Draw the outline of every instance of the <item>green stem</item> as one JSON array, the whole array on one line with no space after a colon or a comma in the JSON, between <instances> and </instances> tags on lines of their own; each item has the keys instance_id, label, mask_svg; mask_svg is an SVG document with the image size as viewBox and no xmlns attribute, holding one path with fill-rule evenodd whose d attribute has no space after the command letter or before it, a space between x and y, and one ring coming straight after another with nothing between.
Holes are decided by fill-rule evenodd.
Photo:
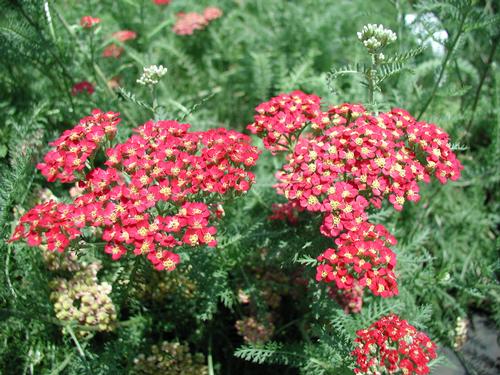
<instances>
[{"instance_id":1,"label":"green stem","mask_svg":"<svg viewBox=\"0 0 500 375\"><path fill-rule=\"evenodd\" d=\"M92 372L86 357L85 353L78 340L71 326L67 326L67 330L76 346L78 352L84 363L86 369L89 374L92 374Z\"/></svg>"},{"instance_id":2,"label":"green stem","mask_svg":"<svg viewBox=\"0 0 500 375\"><path fill-rule=\"evenodd\" d=\"M64 64L59 57L53 50L54 46L58 53L60 52L58 45L46 40L45 35L41 32L42 28L33 20L29 16L25 11L22 4L14 3L22 16L36 31L40 39L51 48L47 48L47 52L54 60L55 64L61 68L63 85L65 88L65 93L70 103L73 113L75 112L74 102L70 91L71 87L70 82L71 84L72 77L67 70Z\"/></svg>"},{"instance_id":3,"label":"green stem","mask_svg":"<svg viewBox=\"0 0 500 375\"><path fill-rule=\"evenodd\" d=\"M375 97L375 90L377 86L378 61L376 56L376 52L371 53L371 67L365 75L368 85L368 102L371 110L375 110L378 114L374 97Z\"/></svg>"},{"instance_id":4,"label":"green stem","mask_svg":"<svg viewBox=\"0 0 500 375\"><path fill-rule=\"evenodd\" d=\"M93 67L99 78L100 78L110 97L114 99L116 98L116 93L109 87L107 83L107 79L102 71L98 65L94 63ZM121 112L123 112L125 116L132 124L137 124L138 122L137 121L129 112L124 106L119 105Z\"/></svg>"},{"instance_id":5,"label":"green stem","mask_svg":"<svg viewBox=\"0 0 500 375\"><path fill-rule=\"evenodd\" d=\"M47 21L52 38L54 42L55 44L56 42L56 37L54 29L50 12L49 4L47 0L44 2L44 6L46 14Z\"/></svg>"},{"instance_id":6,"label":"green stem","mask_svg":"<svg viewBox=\"0 0 500 375\"><path fill-rule=\"evenodd\" d=\"M212 334L210 334L209 338L208 351L207 360L208 370L208 374L210 375L214 375L213 361L212 354Z\"/></svg>"},{"instance_id":7,"label":"green stem","mask_svg":"<svg viewBox=\"0 0 500 375\"><path fill-rule=\"evenodd\" d=\"M112 99L116 99L117 97L116 93L108 86L108 81L104 74L98 65L94 60L93 53L89 62L90 63L95 75L100 78L105 88L105 90ZM77 43L81 52L86 56L86 52L84 47L78 39L58 8L54 5L53 7L58 17L63 25L67 31L73 38ZM134 124L139 123L130 114L123 106L118 103L120 110L124 114L128 121ZM91 47L93 50L94 46Z\"/></svg>"},{"instance_id":8,"label":"green stem","mask_svg":"<svg viewBox=\"0 0 500 375\"><path fill-rule=\"evenodd\" d=\"M5 265L5 273L8 286L15 300L16 298L17 300L17 295L13 287L10 277L10 271L9 273L10 264L11 246L9 243L7 246L7 253Z\"/></svg>"},{"instance_id":9,"label":"green stem","mask_svg":"<svg viewBox=\"0 0 500 375\"><path fill-rule=\"evenodd\" d=\"M478 86L476 90L471 113L470 118L465 129L465 133L469 133L468 132L473 122L478 103L483 85L487 76L493 61L500 37L498 34L493 40L493 45L491 49Z\"/></svg>"},{"instance_id":10,"label":"green stem","mask_svg":"<svg viewBox=\"0 0 500 375\"><path fill-rule=\"evenodd\" d=\"M426 111L433 100L436 94L442 80L448 63L463 32L464 25L467 18L470 10L463 14L457 33L443 61L438 78L435 82L431 94L428 98L421 110L416 120L420 120L421 117Z\"/></svg>"}]
</instances>

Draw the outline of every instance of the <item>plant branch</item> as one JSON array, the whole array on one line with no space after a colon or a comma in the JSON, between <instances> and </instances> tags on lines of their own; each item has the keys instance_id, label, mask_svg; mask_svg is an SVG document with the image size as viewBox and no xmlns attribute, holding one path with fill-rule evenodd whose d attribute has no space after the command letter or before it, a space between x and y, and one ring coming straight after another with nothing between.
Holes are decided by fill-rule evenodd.
<instances>
[{"instance_id":1,"label":"plant branch","mask_svg":"<svg viewBox=\"0 0 500 375\"><path fill-rule=\"evenodd\" d=\"M444 76L445 71L448 63L462 34L463 34L465 22L468 16L470 10L463 14L457 33L443 61L438 78L435 82L431 94L423 106L416 120L420 120L421 117L426 111L436 95L437 91Z\"/></svg>"},{"instance_id":2,"label":"plant branch","mask_svg":"<svg viewBox=\"0 0 500 375\"><path fill-rule=\"evenodd\" d=\"M465 133L469 133L468 132L474 120L474 118L483 85L487 76L493 61L500 37L498 34L493 40L493 44L485 66L481 76L481 78L475 93L471 114L469 120L465 129Z\"/></svg>"}]
</instances>

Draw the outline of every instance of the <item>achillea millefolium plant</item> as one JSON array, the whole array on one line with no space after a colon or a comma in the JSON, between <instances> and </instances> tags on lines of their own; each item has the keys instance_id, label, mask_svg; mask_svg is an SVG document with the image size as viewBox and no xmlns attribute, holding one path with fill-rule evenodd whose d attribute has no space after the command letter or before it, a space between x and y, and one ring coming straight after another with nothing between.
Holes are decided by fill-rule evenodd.
<instances>
[{"instance_id":1,"label":"achillea millefolium plant","mask_svg":"<svg viewBox=\"0 0 500 375\"><path fill-rule=\"evenodd\" d=\"M1 279L4 286L0 293L0 373L101 374L442 374L446 353L453 352L469 373L495 373L486 357L470 355L469 320L480 313L499 323L496 240L498 233L498 73L498 15L492 2L455 1L379 2L314 0L196 1L169 0L60 2L0 1L4 14L0 20L0 90L8 95L0 100L0 191Z\"/></svg>"}]
</instances>

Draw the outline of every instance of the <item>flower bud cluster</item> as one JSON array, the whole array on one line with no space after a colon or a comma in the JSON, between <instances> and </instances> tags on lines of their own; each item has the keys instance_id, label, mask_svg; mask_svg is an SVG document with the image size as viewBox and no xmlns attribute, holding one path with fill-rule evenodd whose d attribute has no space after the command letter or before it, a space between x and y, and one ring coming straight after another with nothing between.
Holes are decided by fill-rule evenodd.
<instances>
[{"instance_id":1,"label":"flower bud cluster","mask_svg":"<svg viewBox=\"0 0 500 375\"><path fill-rule=\"evenodd\" d=\"M235 326L239 335L243 337L244 341L249 344L261 344L266 342L270 340L274 333L275 328L274 325L270 319L270 314L266 320L267 321L258 321L256 317L250 316L237 321L236 322Z\"/></svg>"},{"instance_id":2,"label":"flower bud cluster","mask_svg":"<svg viewBox=\"0 0 500 375\"><path fill-rule=\"evenodd\" d=\"M142 300L149 299L158 302L164 302L166 298L170 298L175 296L185 300L190 300L194 298L198 288L196 283L188 275L184 269L171 274L157 273L150 275L142 282L134 285L134 289L138 296ZM186 267L190 268L191 266Z\"/></svg>"},{"instance_id":3,"label":"flower bud cluster","mask_svg":"<svg viewBox=\"0 0 500 375\"><path fill-rule=\"evenodd\" d=\"M454 335L454 339L453 348L456 350L461 350L465 344L467 340L469 324L469 320L466 318L458 317L456 321L456 323Z\"/></svg>"},{"instance_id":4,"label":"flower bud cluster","mask_svg":"<svg viewBox=\"0 0 500 375\"><path fill-rule=\"evenodd\" d=\"M356 347L352 353L356 358L357 368L353 371L357 374L391 374L424 375L429 373L428 362L436 357L436 346L425 333L418 331L406 321L393 314L380 318L368 328L356 332L357 338L355 339Z\"/></svg>"},{"instance_id":5,"label":"flower bud cluster","mask_svg":"<svg viewBox=\"0 0 500 375\"><path fill-rule=\"evenodd\" d=\"M134 361L133 373L139 375L154 375L158 374L187 375L207 375L208 371L203 354L199 353L191 354L187 345L176 342L165 342L158 346L153 344L150 355L140 354Z\"/></svg>"},{"instance_id":6,"label":"flower bud cluster","mask_svg":"<svg viewBox=\"0 0 500 375\"><path fill-rule=\"evenodd\" d=\"M243 279L238 290L237 295L244 317L236 321L235 326L238 334L243 337L244 341L251 344L261 344L270 340L274 334L275 328L275 322L279 317L279 311L282 301L282 297L287 296L297 297L292 293L303 293L302 287L294 287L297 281L294 274L290 275L279 268L262 264L267 261L271 262L268 248L264 248L259 251L260 254L255 254L260 266L251 267L248 271L248 275L252 275L253 279L253 284L257 286L257 290L251 291L248 289L244 290L244 285L248 285L248 280Z\"/></svg>"},{"instance_id":7,"label":"flower bud cluster","mask_svg":"<svg viewBox=\"0 0 500 375\"><path fill-rule=\"evenodd\" d=\"M60 254L56 252L43 251L42 255L46 263L47 267L50 271L63 271L76 272L82 269L82 265L78 261L77 255L74 251L70 251L64 254Z\"/></svg>"},{"instance_id":8,"label":"flower bud cluster","mask_svg":"<svg viewBox=\"0 0 500 375\"><path fill-rule=\"evenodd\" d=\"M361 312L363 303L363 297L364 291L357 281L354 281L352 288L348 289L340 289L334 286L332 286L328 289L328 293L330 297L341 306L346 314L355 313Z\"/></svg>"},{"instance_id":9,"label":"flower bud cluster","mask_svg":"<svg viewBox=\"0 0 500 375\"><path fill-rule=\"evenodd\" d=\"M143 68L143 72L141 76L136 82L140 84L146 86L153 86L157 84L160 80L167 72L167 68L161 65L159 66L155 65L151 65L151 66Z\"/></svg>"},{"instance_id":10,"label":"flower bud cluster","mask_svg":"<svg viewBox=\"0 0 500 375\"><path fill-rule=\"evenodd\" d=\"M363 27L361 31L357 33L358 38L368 50L370 54L374 54L381 49L397 40L397 35L391 30L386 28L382 25L372 24L368 24Z\"/></svg>"},{"instance_id":11,"label":"flower bud cluster","mask_svg":"<svg viewBox=\"0 0 500 375\"><path fill-rule=\"evenodd\" d=\"M76 272L73 277L69 280L58 278L53 281L51 285L54 291L51 294L51 299L54 303L54 308L56 316L59 320L70 323L75 322L79 325L84 327L93 328L99 331L109 331L113 329L113 325L116 319L116 311L110 296L112 288L108 282L99 283L97 274L101 267L100 262L95 262L86 266L82 265L81 269ZM89 331L81 329L76 331L80 336L85 336Z\"/></svg>"}]
</instances>

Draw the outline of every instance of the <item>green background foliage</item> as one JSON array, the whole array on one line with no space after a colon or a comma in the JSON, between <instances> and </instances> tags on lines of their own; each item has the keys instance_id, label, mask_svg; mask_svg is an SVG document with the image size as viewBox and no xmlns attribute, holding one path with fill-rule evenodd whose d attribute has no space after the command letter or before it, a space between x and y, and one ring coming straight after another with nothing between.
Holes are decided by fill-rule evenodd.
<instances>
[{"instance_id":1,"label":"green background foliage","mask_svg":"<svg viewBox=\"0 0 500 375\"><path fill-rule=\"evenodd\" d=\"M355 331L368 325L389 311L396 312L444 346L452 346L456 319L480 310L500 325L498 239L500 204L500 117L499 26L498 5L495 1L449 0L393 1L339 0L266 0L174 1L164 8L145 0L56 1L0 0L0 271L0 372L7 374L120 374L132 372L134 358L162 340L189 342L190 350L206 354L215 373L274 373L335 374L352 373L353 363L349 356ZM272 203L283 201L272 188L281 161L264 151L255 170L257 183L246 195L226 207L226 215L219 225L218 247L185 254L178 272L158 274L147 264L130 257L115 263L95 245L77 249L82 259L103 261L100 279L114 282L112 297L121 321L112 333L96 333L81 341L61 333L61 323L54 316L49 284L55 276L46 269L39 249L8 241L20 212L30 208L37 199L37 190L47 187L57 196L68 200L68 186L46 183L34 167L48 149L48 143L94 108L121 112L123 120L119 136L123 140L133 128L151 118L182 119L198 130L221 126L243 131L252 118L255 106L279 93L298 89L321 96L327 104L368 102L363 74L367 60L355 33L366 23L381 23L398 33L398 41L388 49L393 59L386 63L375 99L380 110L399 107L447 130L465 167L461 180L444 186L435 181L422 189L422 200L417 204L407 204L400 214L387 207L373 217L396 234L400 295L389 300L366 296L362 313L348 316L327 294L326 289L314 281L314 259L329 245L317 235L318 219L304 215L297 226L268 221ZM245 345L234 329L234 322L247 314L237 298L240 288L251 296L254 315L264 318L270 309L259 291L270 287L282 296L280 309L274 311L276 330L271 342L260 346ZM222 8L224 16L192 36L178 36L171 31L177 11L201 11L210 4ZM144 66L154 64L168 66L168 73L155 91L159 107L154 114L142 104L152 102L150 90L135 83ZM101 55L113 32L124 29L137 31L137 39L123 44L125 51L119 59L105 59ZM274 284L261 278L264 271L293 279L299 274L306 286ZM78 25L84 14L103 18L94 37ZM95 94L71 96L71 85L84 79L95 84ZM440 29L446 31L448 38L440 42L442 53L435 53L429 43ZM406 21L412 14L425 30L418 36ZM163 294L159 285L181 279L180 287ZM118 76L122 90L112 90L106 82ZM183 277L196 286L187 294ZM438 21L429 22L429 13ZM299 297L290 294L295 287Z\"/></svg>"}]
</instances>

